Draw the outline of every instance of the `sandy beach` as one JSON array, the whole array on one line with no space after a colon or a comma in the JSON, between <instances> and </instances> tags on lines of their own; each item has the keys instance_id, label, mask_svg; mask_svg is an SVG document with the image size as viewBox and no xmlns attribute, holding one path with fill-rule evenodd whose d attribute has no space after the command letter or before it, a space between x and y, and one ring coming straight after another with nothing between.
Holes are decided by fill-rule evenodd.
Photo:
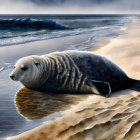
<instances>
[{"instance_id":1,"label":"sandy beach","mask_svg":"<svg viewBox=\"0 0 140 140\"><path fill-rule=\"evenodd\" d=\"M29 131L13 137L9 137L8 140L94 140L134 140L132 139L139 140L140 138L140 93L135 91L130 90L126 90L113 94L110 98L106 98L99 96L95 95L85 96L73 96L75 95L60 96L56 98L49 96L49 95L45 97L45 102L42 98L44 96L40 93L34 93L33 91L22 88L16 95L16 102L19 112L28 118L33 119L44 117L44 113L46 116L49 114L60 111L64 116L57 118L54 120L47 121L38 127ZM127 28L128 33L120 36L111 40L106 41L98 44L88 50L94 53L106 56L109 58L122 68L131 78L140 79L140 40L140 22L137 22L130 25ZM21 105L24 102L26 102L26 106L35 104L30 104L31 99L40 106L40 104L44 107L43 110L39 109L40 114L32 111ZM80 41L84 39L84 35L80 37L82 38L78 40L76 38L56 39L58 41L60 46L62 42L66 44L72 41ZM44 50L44 43L48 43L45 40L42 46L39 42L33 42L36 46L40 45L41 49L40 55ZM6 60L8 63L12 54L14 58L14 52L7 58L3 56L1 51L0 57ZM17 59L23 55L31 55L30 51L26 52L25 50L26 54L21 54L14 59ZM45 109L48 110L48 105L50 106L54 104L54 99L56 102L56 106L50 107L48 112L44 112ZM32 96L33 94L40 96L43 102L37 101L37 96ZM47 52L56 51L56 47L52 50L47 49ZM51 46L54 43L56 43L54 39L49 45ZM14 50L18 50L18 45L16 45ZM34 51L38 51L36 47L35 47ZM3 48L3 51L6 51L6 48ZM63 107L61 106L63 102ZM61 107L58 109L59 105ZM36 116L36 118L31 117Z\"/></svg>"}]
</instances>

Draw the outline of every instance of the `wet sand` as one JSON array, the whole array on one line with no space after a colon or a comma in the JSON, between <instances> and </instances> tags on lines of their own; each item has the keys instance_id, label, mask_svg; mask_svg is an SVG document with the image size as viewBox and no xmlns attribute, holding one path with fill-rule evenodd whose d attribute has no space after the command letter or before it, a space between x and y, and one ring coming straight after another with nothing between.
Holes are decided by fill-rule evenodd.
<instances>
[{"instance_id":1,"label":"wet sand","mask_svg":"<svg viewBox=\"0 0 140 140\"><path fill-rule=\"evenodd\" d=\"M68 46L72 46L79 43L84 42L86 41L90 34L83 34L81 35L69 36L58 38L50 39L48 40L44 40L32 42L21 44L9 46L6 46L0 47L0 67L3 66L3 63L15 63L19 58L24 57L30 55L41 55L56 51L61 51L69 49ZM7 54L9 55L6 55Z\"/></svg>"},{"instance_id":2,"label":"wet sand","mask_svg":"<svg viewBox=\"0 0 140 140\"><path fill-rule=\"evenodd\" d=\"M34 129L14 137L8 138L11 140L94 140L127 140L140 139L140 93L135 91L129 90L125 90L114 94L110 98L106 98L99 96L95 95L91 95L83 100L79 102L79 104L74 105L69 109L62 111L63 117L50 121L45 122L44 124ZM140 79L140 22L137 22L127 27L128 33L120 36L109 41L109 42L105 43L104 47L99 47L101 48L95 50L94 48L89 50L95 53L107 56L109 58L122 68L131 78ZM55 107L59 108L59 105ZM20 90L24 93L25 91ZM64 104L67 106L67 103Z\"/></svg>"}]
</instances>

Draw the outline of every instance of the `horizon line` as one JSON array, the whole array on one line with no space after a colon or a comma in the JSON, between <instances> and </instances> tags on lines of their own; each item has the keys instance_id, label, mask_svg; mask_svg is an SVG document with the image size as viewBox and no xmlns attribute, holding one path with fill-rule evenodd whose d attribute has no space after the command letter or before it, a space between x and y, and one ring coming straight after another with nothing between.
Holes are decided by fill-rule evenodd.
<instances>
[{"instance_id":1,"label":"horizon line","mask_svg":"<svg viewBox=\"0 0 140 140\"><path fill-rule=\"evenodd\" d=\"M140 15L140 13L69 13L65 14L59 13L17 13L19 14L13 13L0 13L0 15Z\"/></svg>"}]
</instances>

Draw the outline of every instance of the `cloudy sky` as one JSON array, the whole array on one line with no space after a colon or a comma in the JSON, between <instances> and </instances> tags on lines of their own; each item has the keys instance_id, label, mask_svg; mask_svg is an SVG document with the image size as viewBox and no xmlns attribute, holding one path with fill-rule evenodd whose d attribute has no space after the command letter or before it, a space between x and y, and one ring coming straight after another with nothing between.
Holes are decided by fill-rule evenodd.
<instances>
[{"instance_id":1,"label":"cloudy sky","mask_svg":"<svg viewBox=\"0 0 140 140\"><path fill-rule=\"evenodd\" d=\"M0 14L75 14L73 13L82 14L106 14L111 13L109 14L120 13L140 13L140 0L4 0L0 1Z\"/></svg>"}]
</instances>

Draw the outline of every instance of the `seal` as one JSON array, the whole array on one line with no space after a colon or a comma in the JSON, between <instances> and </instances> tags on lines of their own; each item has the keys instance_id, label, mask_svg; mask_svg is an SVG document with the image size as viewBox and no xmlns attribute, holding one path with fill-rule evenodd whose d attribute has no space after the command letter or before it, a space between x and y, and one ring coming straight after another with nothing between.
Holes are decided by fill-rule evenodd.
<instances>
[{"instance_id":1,"label":"seal","mask_svg":"<svg viewBox=\"0 0 140 140\"><path fill-rule=\"evenodd\" d=\"M99 94L108 97L111 93L119 91L125 89L131 89L135 90L140 91L140 81L133 79L129 78L125 72L109 59L103 56L94 54L90 52L86 51L79 51L69 50L71 51L55 52L40 56L30 56L24 57L20 59L16 62L14 70L10 73L10 78L15 81L19 81L26 87L30 89L41 91L45 91L49 92L60 93L92 94Z\"/></svg>"}]
</instances>

